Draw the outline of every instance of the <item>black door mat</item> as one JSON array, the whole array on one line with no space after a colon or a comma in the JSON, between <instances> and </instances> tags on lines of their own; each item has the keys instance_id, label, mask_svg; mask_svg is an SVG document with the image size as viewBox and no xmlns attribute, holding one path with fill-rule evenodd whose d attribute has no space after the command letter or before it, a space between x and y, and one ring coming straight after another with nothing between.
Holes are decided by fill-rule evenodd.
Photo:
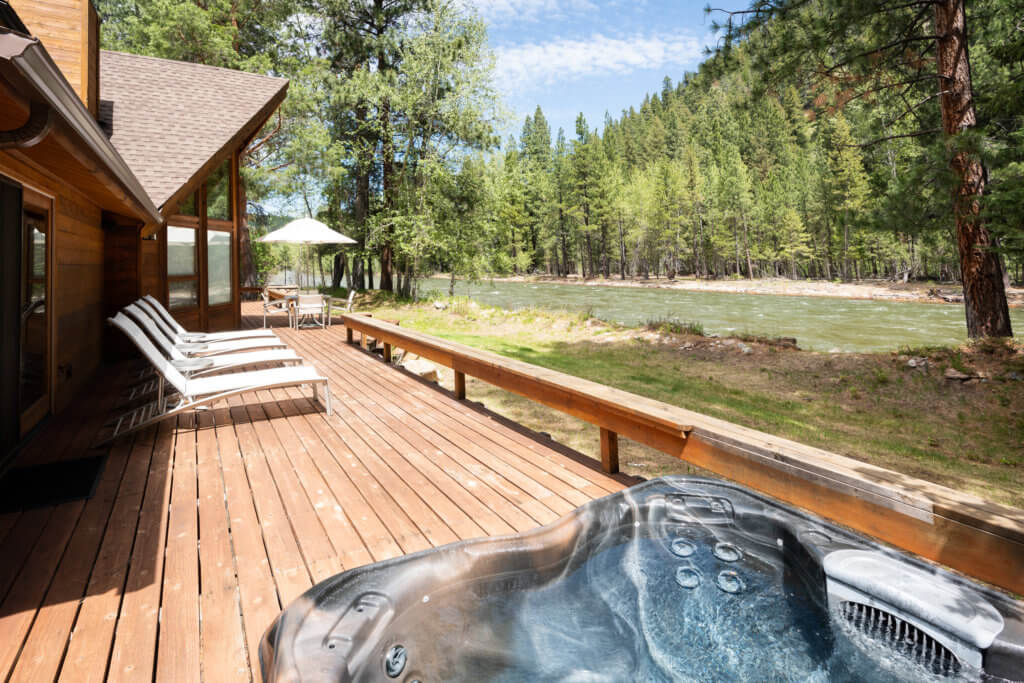
<instances>
[{"instance_id":1,"label":"black door mat","mask_svg":"<svg viewBox=\"0 0 1024 683\"><path fill-rule=\"evenodd\" d=\"M9 470L0 480L0 513L5 513L58 504L92 497L104 467L106 456L94 456Z\"/></svg>"}]
</instances>

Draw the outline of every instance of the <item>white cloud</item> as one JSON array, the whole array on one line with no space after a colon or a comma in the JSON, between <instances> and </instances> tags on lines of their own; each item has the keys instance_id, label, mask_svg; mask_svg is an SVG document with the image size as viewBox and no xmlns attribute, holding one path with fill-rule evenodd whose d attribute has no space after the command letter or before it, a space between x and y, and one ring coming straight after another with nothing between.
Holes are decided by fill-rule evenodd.
<instances>
[{"instance_id":1,"label":"white cloud","mask_svg":"<svg viewBox=\"0 0 1024 683\"><path fill-rule=\"evenodd\" d=\"M569 14L584 11L596 11L596 7L591 0L462 0L465 4L475 6L482 18L489 22L524 21L536 21L563 18Z\"/></svg>"},{"instance_id":2,"label":"white cloud","mask_svg":"<svg viewBox=\"0 0 1024 683\"><path fill-rule=\"evenodd\" d=\"M585 40L556 40L544 43L500 47L495 50L497 60L496 69L499 82L504 88L519 88L524 86L540 84L550 85L556 82L596 75L625 74L640 70L691 65L701 58L703 42L692 36L664 35L635 36L627 38L611 38L598 33Z\"/></svg>"}]
</instances>

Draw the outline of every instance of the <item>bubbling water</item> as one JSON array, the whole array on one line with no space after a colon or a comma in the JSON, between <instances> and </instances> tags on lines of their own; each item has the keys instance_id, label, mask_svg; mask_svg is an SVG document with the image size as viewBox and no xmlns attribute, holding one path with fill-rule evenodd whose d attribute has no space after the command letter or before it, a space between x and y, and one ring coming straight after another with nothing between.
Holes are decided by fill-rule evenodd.
<instances>
[{"instance_id":1,"label":"bubbling water","mask_svg":"<svg viewBox=\"0 0 1024 683\"><path fill-rule=\"evenodd\" d=\"M431 662L444 662L429 678L444 680L532 681L537 680L586 681L735 681L758 680L813 681L855 681L948 680L881 647L834 620L772 537L760 543L741 534L696 525L683 536L679 527L662 527L654 523L599 539L593 546L576 549L582 557L554 579L505 591L473 588L476 598L467 600L465 588L434 594L430 605L418 605L409 611L435 610L430 618L423 613L402 615L413 623L437 623L436 633L418 633L419 643L404 642L414 663L418 647L431 650Z\"/></svg>"}]
</instances>

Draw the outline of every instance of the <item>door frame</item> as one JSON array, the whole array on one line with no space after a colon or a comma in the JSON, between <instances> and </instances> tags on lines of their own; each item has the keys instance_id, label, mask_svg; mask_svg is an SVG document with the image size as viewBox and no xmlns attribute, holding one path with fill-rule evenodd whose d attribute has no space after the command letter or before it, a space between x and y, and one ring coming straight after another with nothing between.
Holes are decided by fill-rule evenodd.
<instances>
[{"instance_id":1,"label":"door frame","mask_svg":"<svg viewBox=\"0 0 1024 683\"><path fill-rule=\"evenodd\" d=\"M55 261L56 223L55 219L56 201L54 195L19 181L22 187L22 222L21 229L24 230L24 216L27 211L45 212L48 228L45 256L46 276L45 280L46 320L47 329L46 340L46 370L45 395L30 407L23 409L19 404L19 435L21 439L49 414L54 413L56 390L56 355L55 304L53 293L55 289ZM23 243L22 250L27 247Z\"/></svg>"}]
</instances>

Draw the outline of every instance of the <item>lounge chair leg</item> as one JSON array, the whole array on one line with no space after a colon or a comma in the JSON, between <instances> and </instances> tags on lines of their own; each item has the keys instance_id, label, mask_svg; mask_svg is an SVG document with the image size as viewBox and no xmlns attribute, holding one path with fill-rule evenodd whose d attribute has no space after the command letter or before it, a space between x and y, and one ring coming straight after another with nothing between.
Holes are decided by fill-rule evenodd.
<instances>
[{"instance_id":1,"label":"lounge chair leg","mask_svg":"<svg viewBox=\"0 0 1024 683\"><path fill-rule=\"evenodd\" d=\"M325 389L324 389L326 397L326 412L328 416L332 416L332 406L331 401L330 382L328 377L325 381Z\"/></svg>"}]
</instances>

